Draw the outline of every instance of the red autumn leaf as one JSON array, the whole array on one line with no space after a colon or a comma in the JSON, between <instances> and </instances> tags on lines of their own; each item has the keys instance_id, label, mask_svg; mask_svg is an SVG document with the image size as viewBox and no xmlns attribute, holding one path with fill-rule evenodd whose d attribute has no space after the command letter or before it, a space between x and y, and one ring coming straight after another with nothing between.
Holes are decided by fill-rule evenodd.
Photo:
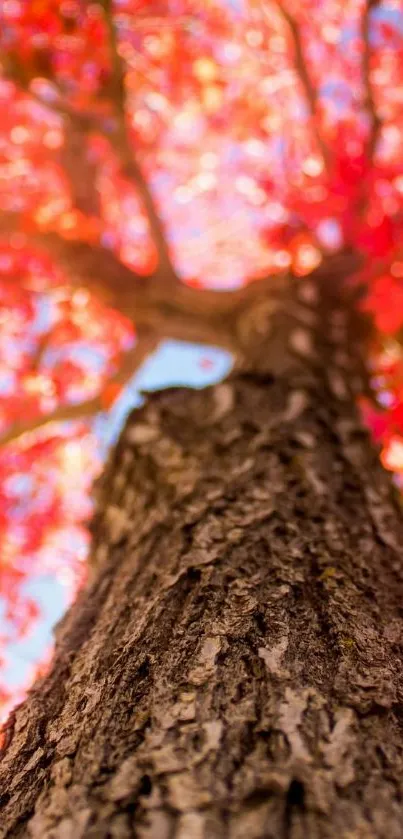
<instances>
[{"instance_id":1,"label":"red autumn leaf","mask_svg":"<svg viewBox=\"0 0 403 839\"><path fill-rule=\"evenodd\" d=\"M365 304L367 309L374 313L377 325L380 331L391 335L401 328L403 324L403 282L396 279L387 274L377 278L372 282L369 293Z\"/></svg>"},{"instance_id":2,"label":"red autumn leaf","mask_svg":"<svg viewBox=\"0 0 403 839\"><path fill-rule=\"evenodd\" d=\"M121 394L123 389L123 385L116 383L109 383L102 389L101 396L101 400L102 406L105 411L109 410Z\"/></svg>"}]
</instances>

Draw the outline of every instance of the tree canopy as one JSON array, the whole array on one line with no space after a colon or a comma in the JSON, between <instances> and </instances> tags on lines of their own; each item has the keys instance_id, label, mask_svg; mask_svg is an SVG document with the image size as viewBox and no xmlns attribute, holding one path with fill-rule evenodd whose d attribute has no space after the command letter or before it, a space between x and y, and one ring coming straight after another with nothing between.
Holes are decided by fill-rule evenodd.
<instances>
[{"instance_id":1,"label":"tree canopy","mask_svg":"<svg viewBox=\"0 0 403 839\"><path fill-rule=\"evenodd\" d=\"M86 494L100 466L92 419L108 411L147 356L166 338L237 350L230 319L257 290L268 295L276 277L290 271L297 281L339 254L340 272L350 272L374 325L371 367L377 398L362 396L361 407L382 450L383 464L403 475L403 176L403 9L401 0L195 0L4 0L0 12L0 523L0 589L5 606L1 642L5 650L12 636L22 637L38 618L38 606L24 591L24 581L40 567L54 569L55 554L72 593L81 580L88 539L83 523L92 510ZM1 700L8 708L11 694L1 683ZM332 271L328 282L337 282L337 271ZM63 556L54 546L64 543Z\"/></svg>"}]
</instances>

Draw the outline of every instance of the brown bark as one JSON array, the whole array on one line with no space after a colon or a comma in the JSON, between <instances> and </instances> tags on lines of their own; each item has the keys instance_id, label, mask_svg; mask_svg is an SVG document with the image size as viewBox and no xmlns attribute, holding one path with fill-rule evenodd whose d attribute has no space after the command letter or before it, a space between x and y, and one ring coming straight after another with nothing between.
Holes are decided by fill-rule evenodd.
<instances>
[{"instance_id":1,"label":"brown bark","mask_svg":"<svg viewBox=\"0 0 403 839\"><path fill-rule=\"evenodd\" d=\"M355 313L327 296L316 306L317 287L310 282L302 285L300 300L286 287L280 302L245 314L241 333L249 349L250 369L206 391L169 390L151 397L144 408L132 414L98 487L98 511L93 523L92 579L58 629L56 654L52 672L33 689L27 702L17 710L0 763L1 839L110 839L337 839L399 839L403 824L403 772L401 626L403 517L397 498L355 413L353 393L360 366Z\"/></svg>"}]
</instances>

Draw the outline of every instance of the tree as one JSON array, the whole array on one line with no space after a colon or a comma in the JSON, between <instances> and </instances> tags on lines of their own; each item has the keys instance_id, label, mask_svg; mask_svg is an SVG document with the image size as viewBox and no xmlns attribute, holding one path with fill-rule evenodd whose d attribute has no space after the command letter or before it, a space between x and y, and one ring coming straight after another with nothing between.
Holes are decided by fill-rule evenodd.
<instances>
[{"instance_id":1,"label":"tree","mask_svg":"<svg viewBox=\"0 0 403 839\"><path fill-rule=\"evenodd\" d=\"M98 391L83 402L71 399L70 385L82 385L83 370L71 363L63 370L51 413L35 398L26 422L7 422L3 440L7 445L50 422L98 411L107 388L120 386L164 336L222 346L237 357L230 379L206 391L169 390L149 397L144 407L131 414L99 482L88 581L58 629L54 664L11 717L4 731L0 779L3 837L18 837L230 837L400 837L403 820L402 789L401 545L403 524L399 497L364 428L356 403L358 396L384 442L386 463L401 430L400 277L401 176L399 172L401 13L396 4L352 3L348 7L251 3L241 14L210 2L202 12L189 3L90 3L49 2L8 4L2 61L15 145L31 144L21 159L4 144L6 177L21 177L21 189L5 190L3 222L9 249L4 285L30 317L36 274L49 259L49 300L67 273L86 295L83 331L104 305L109 362L97 380ZM254 254L236 230L223 250L235 282L241 273L248 281L227 291L211 288L212 264L204 250L194 264L182 201L194 190L193 213L204 213L206 189L216 248L221 240L215 219L225 185L231 191L234 173L229 162L219 183L209 167L228 146L237 158L236 190L251 212ZM78 326L64 295L61 310L32 353L41 367L43 346ZM370 381L375 349L380 386L392 409L385 419L374 406ZM190 115L207 140L204 161L188 128ZM33 252L25 286L21 266ZM329 68L328 84L320 82L324 64ZM111 317L119 332L110 339ZM226 282L226 265L216 272ZM130 343L130 321L137 340Z\"/></svg>"}]
</instances>

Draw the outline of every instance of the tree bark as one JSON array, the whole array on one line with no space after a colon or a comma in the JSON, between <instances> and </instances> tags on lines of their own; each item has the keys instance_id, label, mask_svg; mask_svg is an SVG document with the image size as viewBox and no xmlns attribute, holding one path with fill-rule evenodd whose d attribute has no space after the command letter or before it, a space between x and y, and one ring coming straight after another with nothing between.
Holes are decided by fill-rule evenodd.
<instances>
[{"instance_id":1,"label":"tree bark","mask_svg":"<svg viewBox=\"0 0 403 839\"><path fill-rule=\"evenodd\" d=\"M402 642L402 569L403 519L398 498L356 414L352 382L360 363L355 333L348 326L354 313L329 299L318 315L314 286L302 284L303 300L276 311L275 328L255 313L243 322L243 333L260 335L249 369L206 391L171 389L151 396L144 407L131 415L98 487L98 511L93 521L92 579L58 629L54 668L32 691L10 722L0 766L1 839L75 839L307 839L401 839L403 825Z\"/></svg>"}]
</instances>

